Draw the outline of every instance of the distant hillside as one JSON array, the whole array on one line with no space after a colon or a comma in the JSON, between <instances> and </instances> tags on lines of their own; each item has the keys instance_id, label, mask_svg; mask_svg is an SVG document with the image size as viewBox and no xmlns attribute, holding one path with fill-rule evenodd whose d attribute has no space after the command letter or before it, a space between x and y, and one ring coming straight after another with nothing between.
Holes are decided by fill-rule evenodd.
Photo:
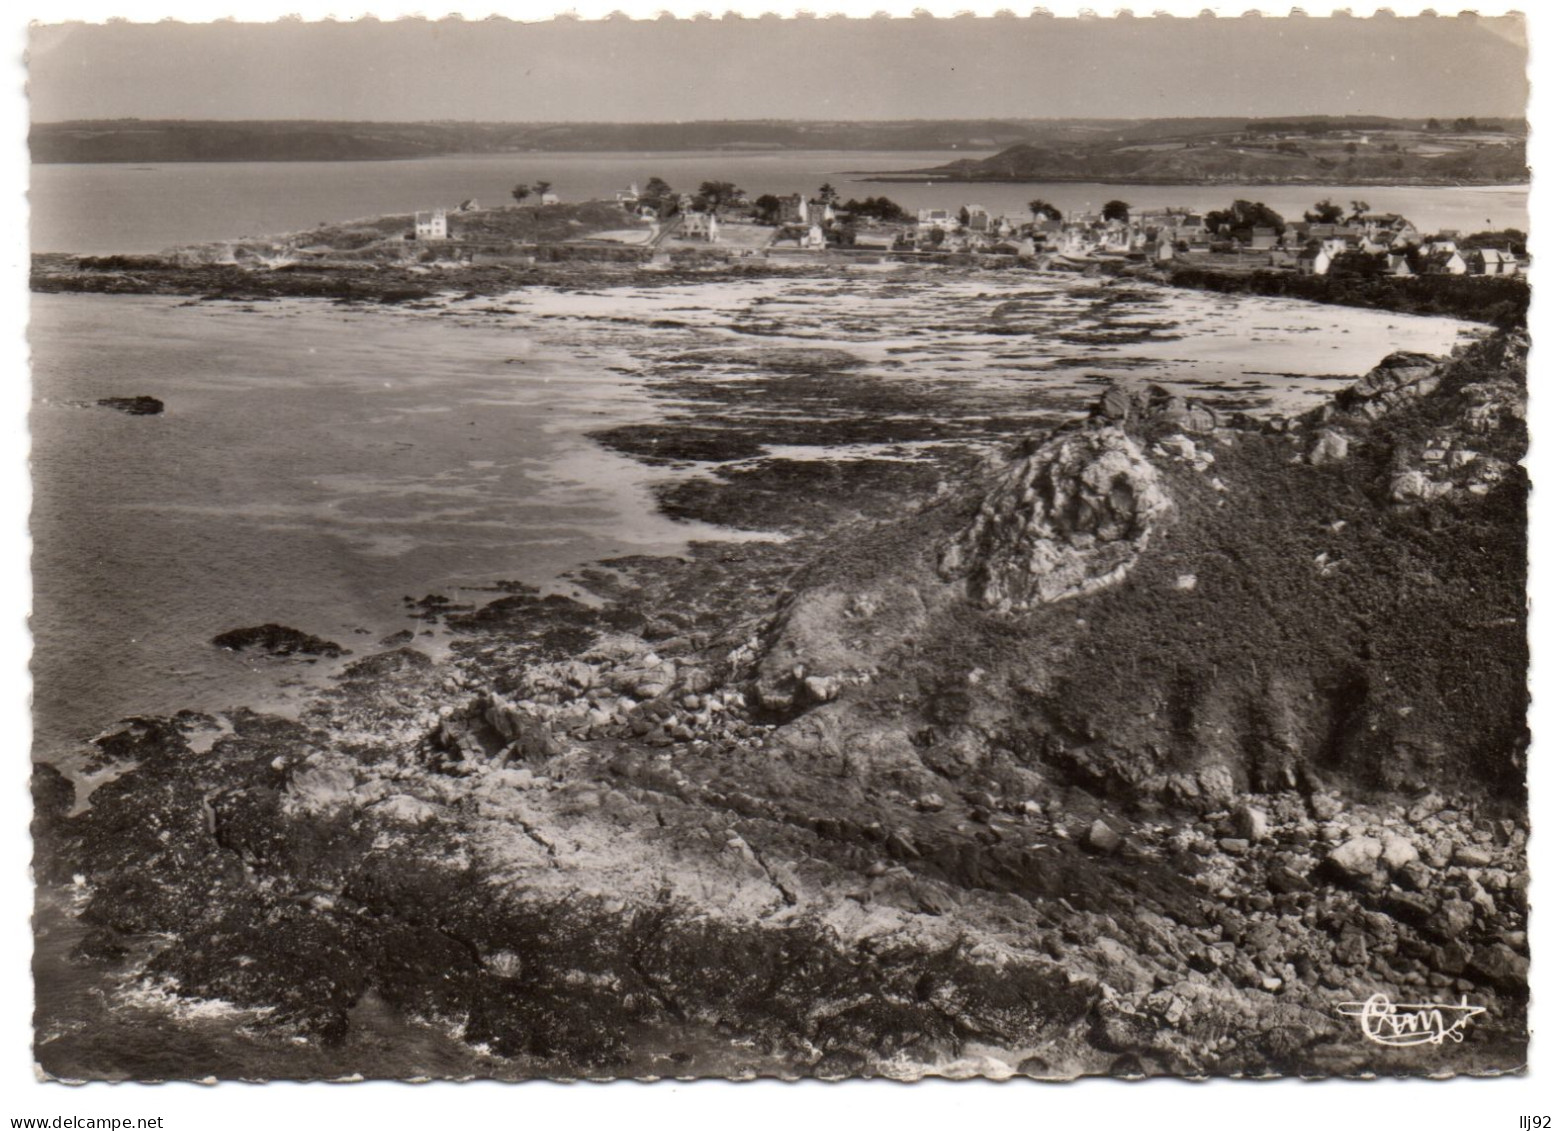
<instances>
[{"instance_id":1,"label":"distant hillside","mask_svg":"<svg viewBox=\"0 0 1561 1131\"><path fill-rule=\"evenodd\" d=\"M1249 125L1236 134L1170 138L1151 142L1123 133L1088 147L1020 143L986 159L957 161L935 169L914 171L918 179L930 174L954 181L1189 183L1522 183L1528 179L1524 138L1503 131L1451 132L1382 127L1257 129Z\"/></svg>"},{"instance_id":2,"label":"distant hillside","mask_svg":"<svg viewBox=\"0 0 1561 1131\"><path fill-rule=\"evenodd\" d=\"M1375 130L1411 134L1424 123L1381 118L1303 118L1257 121L1235 117L1187 119L1066 119L907 121L719 121L672 123L527 123L267 121L148 121L132 119L33 124L30 140L32 160L37 163L276 161L326 161L412 158L439 154L635 150L669 151L714 149L949 150L989 153L1006 147L1090 155L1192 141L1196 143L1291 127L1298 132ZM1484 124L1519 134L1524 123L1506 121ZM990 171L1005 177L1030 175L1025 169L1005 171L995 165Z\"/></svg>"}]
</instances>

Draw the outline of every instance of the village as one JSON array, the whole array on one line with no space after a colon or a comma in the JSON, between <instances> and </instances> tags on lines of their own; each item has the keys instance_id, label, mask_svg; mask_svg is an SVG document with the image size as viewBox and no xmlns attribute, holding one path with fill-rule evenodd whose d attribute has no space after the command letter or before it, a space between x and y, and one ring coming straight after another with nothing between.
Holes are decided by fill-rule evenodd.
<instances>
[{"instance_id":1,"label":"village","mask_svg":"<svg viewBox=\"0 0 1561 1131\"><path fill-rule=\"evenodd\" d=\"M813 195L749 195L729 182L705 181L696 193L678 192L654 176L643 189L635 183L616 193L614 200L585 203L616 206L606 216L622 215L622 226L611 227L598 206L591 226L569 216L564 224L600 230L563 233L554 243L578 247L637 249L652 266L686 258L799 260L937 260L972 257L984 265L1009 264L1060 270L1083 270L1112 261L1167 266L1181 263L1221 271L1388 277L1523 275L1528 265L1524 232L1421 231L1409 217L1372 210L1367 202L1320 200L1299 219L1287 219L1258 201L1235 200L1229 209L1199 211L1188 208L1136 209L1121 199L1067 213L1038 198L1023 215L995 213L978 203L909 212L885 197L844 200L827 182ZM469 199L454 208L417 213L405 240L440 245L442 255L468 262L520 252L540 243L543 218L583 206L563 203L550 182L514 188L514 202L497 213L521 218L508 247L495 245L490 212ZM523 218L530 216L530 239Z\"/></svg>"}]
</instances>

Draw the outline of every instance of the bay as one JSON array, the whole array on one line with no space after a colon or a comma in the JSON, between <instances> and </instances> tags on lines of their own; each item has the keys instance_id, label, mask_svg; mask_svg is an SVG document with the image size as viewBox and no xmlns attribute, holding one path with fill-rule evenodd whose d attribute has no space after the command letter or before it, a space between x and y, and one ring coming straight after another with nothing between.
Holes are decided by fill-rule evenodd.
<instances>
[{"instance_id":1,"label":"bay","mask_svg":"<svg viewBox=\"0 0 1561 1131\"><path fill-rule=\"evenodd\" d=\"M564 201L611 198L618 190L658 175L678 190L694 191L705 180L730 180L751 194L813 193L827 180L846 197L887 196L909 209L980 204L995 214L1024 215L1030 200L1044 199L1067 211L1100 206L1110 199L1124 199L1137 208L1186 207L1202 210L1227 206L1236 198L1263 201L1294 220L1319 199L1365 199L1375 210L1400 212L1425 230L1527 228L1528 186L1446 187L1034 184L877 183L867 178L891 172L937 166L957 155L941 151L696 151L692 152L545 153L460 155L401 161L36 165L31 168L32 248L37 252L90 254L154 252L175 246L304 230L327 222L455 205L468 197L488 206L508 203L512 185L547 179Z\"/></svg>"}]
</instances>

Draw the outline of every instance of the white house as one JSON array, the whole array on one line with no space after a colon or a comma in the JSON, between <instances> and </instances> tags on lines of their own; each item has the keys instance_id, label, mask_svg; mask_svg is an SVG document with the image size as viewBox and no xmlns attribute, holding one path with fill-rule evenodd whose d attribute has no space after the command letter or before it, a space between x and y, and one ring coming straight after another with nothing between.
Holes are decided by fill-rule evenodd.
<instances>
[{"instance_id":1,"label":"white house","mask_svg":"<svg viewBox=\"0 0 1561 1131\"><path fill-rule=\"evenodd\" d=\"M683 238L707 240L713 242L718 238L719 231L717 219L713 212L682 212L679 233Z\"/></svg>"},{"instance_id":2,"label":"white house","mask_svg":"<svg viewBox=\"0 0 1561 1131\"><path fill-rule=\"evenodd\" d=\"M555 205L560 202L557 194L550 192L540 193L540 203L545 206L548 205Z\"/></svg>"},{"instance_id":3,"label":"white house","mask_svg":"<svg viewBox=\"0 0 1561 1131\"><path fill-rule=\"evenodd\" d=\"M939 209L919 209L918 214L918 230L922 235L936 228L950 233L959 229L959 220L957 214L941 208Z\"/></svg>"},{"instance_id":4,"label":"white house","mask_svg":"<svg viewBox=\"0 0 1561 1131\"><path fill-rule=\"evenodd\" d=\"M421 241L432 240L443 240L448 238L446 210L440 209L432 212L417 212L414 216L414 234L416 239Z\"/></svg>"},{"instance_id":5,"label":"white house","mask_svg":"<svg viewBox=\"0 0 1561 1131\"><path fill-rule=\"evenodd\" d=\"M1297 261L1298 269L1302 274L1323 275L1328 274L1334 255L1326 245L1315 250L1309 250L1301 252Z\"/></svg>"},{"instance_id":6,"label":"white house","mask_svg":"<svg viewBox=\"0 0 1561 1131\"><path fill-rule=\"evenodd\" d=\"M861 249L887 251L893 250L897 240L896 234L892 232L858 232L854 239L854 246Z\"/></svg>"},{"instance_id":7,"label":"white house","mask_svg":"<svg viewBox=\"0 0 1561 1131\"><path fill-rule=\"evenodd\" d=\"M821 227L831 223L836 219L836 214L830 202L803 201L799 209L800 223Z\"/></svg>"}]
</instances>

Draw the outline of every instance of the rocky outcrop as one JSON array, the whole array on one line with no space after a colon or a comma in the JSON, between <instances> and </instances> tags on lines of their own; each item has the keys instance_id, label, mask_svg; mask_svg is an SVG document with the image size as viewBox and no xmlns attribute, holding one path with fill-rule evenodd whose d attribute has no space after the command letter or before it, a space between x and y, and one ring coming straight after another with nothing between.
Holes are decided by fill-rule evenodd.
<instances>
[{"instance_id":1,"label":"rocky outcrop","mask_svg":"<svg viewBox=\"0 0 1561 1131\"><path fill-rule=\"evenodd\" d=\"M1335 403L1343 410L1368 419L1375 419L1435 390L1442 370L1441 359L1425 354L1399 351L1390 355L1354 384L1337 395Z\"/></svg>"},{"instance_id":2,"label":"rocky outcrop","mask_svg":"<svg viewBox=\"0 0 1561 1131\"><path fill-rule=\"evenodd\" d=\"M271 623L263 625L231 630L214 637L211 644L229 651L254 651L277 657L291 657L295 656L335 658L350 654L348 650L335 643L290 627Z\"/></svg>"},{"instance_id":3,"label":"rocky outcrop","mask_svg":"<svg viewBox=\"0 0 1561 1131\"><path fill-rule=\"evenodd\" d=\"M975 520L943 550L938 567L943 578L963 580L971 599L986 608L1018 611L1087 594L1117 582L1129 572L1172 505L1156 471L1136 440L1119 425L1102 419L1053 435L1025 457L1015 462L986 496Z\"/></svg>"}]
</instances>

